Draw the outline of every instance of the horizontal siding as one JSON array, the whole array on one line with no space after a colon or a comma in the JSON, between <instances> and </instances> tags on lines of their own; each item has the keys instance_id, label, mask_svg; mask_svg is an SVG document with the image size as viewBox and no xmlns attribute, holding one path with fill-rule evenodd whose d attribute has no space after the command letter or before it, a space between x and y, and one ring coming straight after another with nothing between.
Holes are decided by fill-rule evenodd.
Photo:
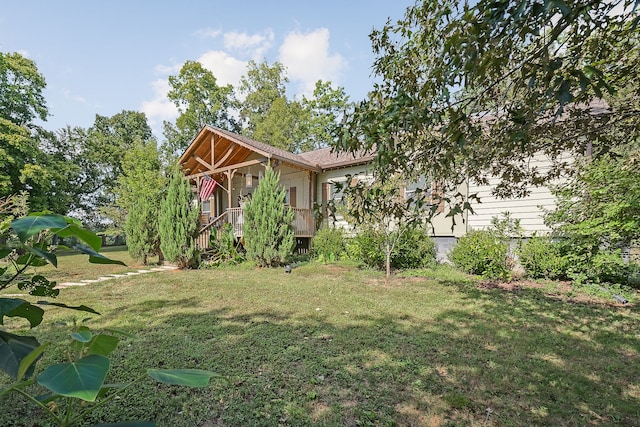
<instances>
[{"instance_id":1,"label":"horizontal siding","mask_svg":"<svg viewBox=\"0 0 640 427\"><path fill-rule=\"evenodd\" d=\"M501 217L504 212L509 212L512 218L520 220L520 224L527 236L535 232L544 233L551 230L544 224L544 210L553 210L556 205L556 200L548 187L528 187L530 194L522 198L514 198L500 199L492 195L492 189L501 181L497 178L491 177L488 185L480 185L473 183L469 183L469 195L477 194L481 202L472 202L472 207L475 213L468 216L468 229L482 229L490 226L492 218ZM531 161L531 165L535 166L541 171L549 170L550 162L542 158L537 158Z\"/></svg>"}]
</instances>

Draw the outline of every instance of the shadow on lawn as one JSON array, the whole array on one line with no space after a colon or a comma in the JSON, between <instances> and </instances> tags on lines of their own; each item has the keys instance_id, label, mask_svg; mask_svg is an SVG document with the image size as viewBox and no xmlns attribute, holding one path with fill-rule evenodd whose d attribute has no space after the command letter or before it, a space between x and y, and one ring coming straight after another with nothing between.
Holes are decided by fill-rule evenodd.
<instances>
[{"instance_id":1,"label":"shadow on lawn","mask_svg":"<svg viewBox=\"0 0 640 427\"><path fill-rule=\"evenodd\" d=\"M538 288L514 291L481 290L471 284L447 284L459 295L458 306L426 321L409 312L344 314L344 322L322 312L313 313L262 311L237 314L233 306L208 312L171 315L155 319L118 363L141 364L136 369L147 367L197 367L223 373L230 378L230 384L218 383L204 390L175 390L161 385L145 384L135 389L133 398L115 403L102 416L102 421L116 421L123 412L134 419L152 416L161 425L270 425L629 425L636 425L640 415L640 386L638 321L637 310L596 305L570 304L548 298ZM192 298L175 301L153 300L106 315L118 316L128 312L151 317L155 310L174 304L198 308L198 301ZM139 397L144 407L135 406Z\"/></svg>"}]
</instances>

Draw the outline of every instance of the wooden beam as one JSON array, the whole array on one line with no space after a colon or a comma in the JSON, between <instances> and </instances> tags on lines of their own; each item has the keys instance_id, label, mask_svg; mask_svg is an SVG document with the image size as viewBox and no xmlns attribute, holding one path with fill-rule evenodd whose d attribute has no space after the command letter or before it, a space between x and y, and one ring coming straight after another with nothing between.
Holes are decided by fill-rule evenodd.
<instances>
[{"instance_id":1,"label":"wooden beam","mask_svg":"<svg viewBox=\"0 0 640 427\"><path fill-rule=\"evenodd\" d=\"M226 161L233 152L237 146L237 144L233 143L233 144L225 154L223 157L223 158L213 165L212 169L216 169L222 164Z\"/></svg>"},{"instance_id":2,"label":"wooden beam","mask_svg":"<svg viewBox=\"0 0 640 427\"><path fill-rule=\"evenodd\" d=\"M211 133L210 147L211 153L211 164L215 165L215 154L214 145L215 137L215 133Z\"/></svg>"},{"instance_id":3,"label":"wooden beam","mask_svg":"<svg viewBox=\"0 0 640 427\"><path fill-rule=\"evenodd\" d=\"M195 155L192 155L192 156L195 160L209 169L213 171L214 167L199 157Z\"/></svg>"},{"instance_id":4,"label":"wooden beam","mask_svg":"<svg viewBox=\"0 0 640 427\"><path fill-rule=\"evenodd\" d=\"M257 160L252 160L225 167L216 169L211 169L207 171L188 175L184 178L191 179L201 177L205 175L213 175L244 167L250 166L258 164L261 164L261 161L256 159Z\"/></svg>"}]
</instances>

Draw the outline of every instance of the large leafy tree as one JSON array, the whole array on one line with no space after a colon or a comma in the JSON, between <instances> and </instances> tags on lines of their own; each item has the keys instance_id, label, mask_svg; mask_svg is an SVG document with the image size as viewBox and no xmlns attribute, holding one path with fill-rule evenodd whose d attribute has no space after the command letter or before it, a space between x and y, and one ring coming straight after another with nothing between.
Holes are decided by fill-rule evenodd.
<instances>
[{"instance_id":1,"label":"large leafy tree","mask_svg":"<svg viewBox=\"0 0 640 427\"><path fill-rule=\"evenodd\" d=\"M257 265L264 267L273 267L278 266L287 261L292 254L295 246L295 238L292 226L294 218L294 212L285 206L286 191L279 183L280 174L268 167L250 201L244 211L244 223L243 232L248 258L254 260Z\"/></svg>"},{"instance_id":2,"label":"large leafy tree","mask_svg":"<svg viewBox=\"0 0 640 427\"><path fill-rule=\"evenodd\" d=\"M359 104L344 127L338 148L356 150L378 147L377 166L382 170L408 172L416 170L439 179L445 188L454 188L467 178L485 184L490 174L502 179L495 191L499 195L524 195L530 185L540 185L562 173L566 166L561 155L566 152L581 153L589 140L608 144L602 130L615 123L637 130L640 112L634 104L596 105L602 97L613 95L637 76L638 14L633 0L610 1L578 0L569 1L481 0L472 5L465 1L421 0L407 10L404 18L373 31L371 37L375 55L374 72L380 79L366 100ZM546 156L554 164L548 171L531 167L528 160L535 155ZM458 194L457 204L463 204L462 194Z\"/></svg>"},{"instance_id":3,"label":"large leafy tree","mask_svg":"<svg viewBox=\"0 0 640 427\"><path fill-rule=\"evenodd\" d=\"M307 131L306 139L300 147L300 151L305 151L327 147L330 143L335 142L340 121L349 105L348 96L345 92L343 87L333 88L331 82L326 82L318 79L311 99L303 96L302 103L303 108L307 111L308 117Z\"/></svg>"},{"instance_id":4,"label":"large leafy tree","mask_svg":"<svg viewBox=\"0 0 640 427\"><path fill-rule=\"evenodd\" d=\"M253 138L257 140L266 142L273 146L281 148L288 151L297 152L305 149L301 144L305 139L308 132L308 124L309 114L298 101L288 101L285 97L280 97L273 102L265 115L257 125L251 136Z\"/></svg>"},{"instance_id":5,"label":"large leafy tree","mask_svg":"<svg viewBox=\"0 0 640 427\"><path fill-rule=\"evenodd\" d=\"M38 145L37 133L41 129L35 123L36 119L46 120L48 113L47 107L42 93L46 85L44 77L38 70L34 62L17 53L0 53L0 197L6 197L11 194L32 189L27 182L27 177L36 166L40 151Z\"/></svg>"},{"instance_id":6,"label":"large leafy tree","mask_svg":"<svg viewBox=\"0 0 640 427\"><path fill-rule=\"evenodd\" d=\"M183 151L203 126L208 125L216 126L233 131L238 131L238 125L232 113L237 109L237 102L232 85L220 86L213 73L205 68L198 61L187 61L182 67L178 75L169 77L170 90L166 96L176 105L180 113L174 125L169 122L164 122L164 134L166 141L164 150L169 157Z\"/></svg>"},{"instance_id":7,"label":"large leafy tree","mask_svg":"<svg viewBox=\"0 0 640 427\"><path fill-rule=\"evenodd\" d=\"M249 61L246 75L241 78L239 92L246 96L240 107L240 118L242 122L243 132L248 136L253 137L260 123L266 120L274 103L279 100L285 100L286 105L286 85L288 81L285 68L281 63L277 62L270 66L267 62L257 63L254 61ZM278 102L282 105L281 101Z\"/></svg>"}]
</instances>

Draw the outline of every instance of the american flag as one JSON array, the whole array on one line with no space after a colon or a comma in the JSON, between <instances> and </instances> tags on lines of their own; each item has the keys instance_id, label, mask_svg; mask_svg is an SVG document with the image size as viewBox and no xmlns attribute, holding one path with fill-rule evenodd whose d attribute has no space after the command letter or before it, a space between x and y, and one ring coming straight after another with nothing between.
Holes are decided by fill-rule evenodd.
<instances>
[{"instance_id":1,"label":"american flag","mask_svg":"<svg viewBox=\"0 0 640 427\"><path fill-rule=\"evenodd\" d=\"M213 179L205 175L203 180L201 184L200 195L200 200L203 201L208 200L213 192L218 183Z\"/></svg>"}]
</instances>

